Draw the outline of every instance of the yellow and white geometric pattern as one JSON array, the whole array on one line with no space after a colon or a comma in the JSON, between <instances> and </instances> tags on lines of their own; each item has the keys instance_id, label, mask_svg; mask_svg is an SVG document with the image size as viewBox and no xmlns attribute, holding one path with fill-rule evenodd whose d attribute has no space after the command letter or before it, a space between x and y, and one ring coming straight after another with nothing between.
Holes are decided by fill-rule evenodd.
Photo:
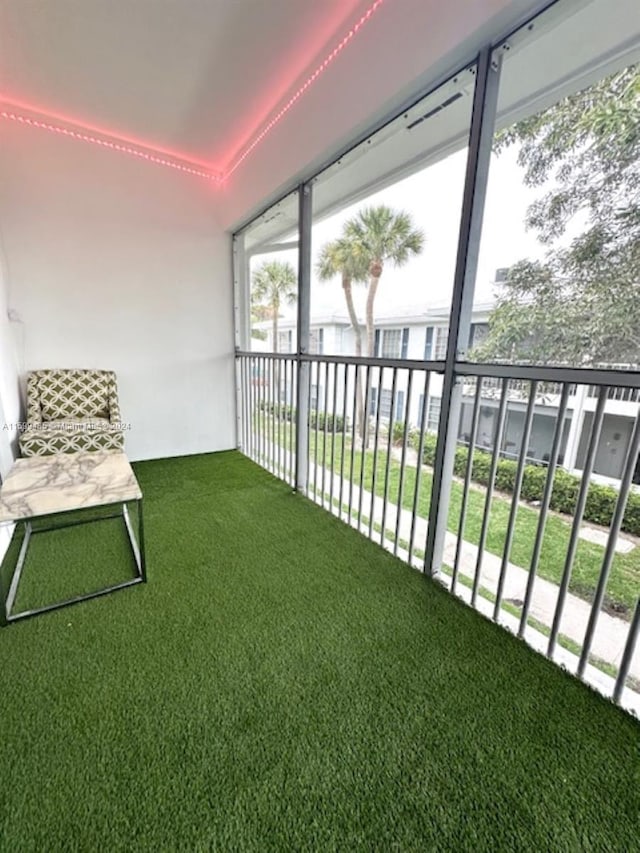
<instances>
[{"instance_id":1,"label":"yellow and white geometric pattern","mask_svg":"<svg viewBox=\"0 0 640 853\"><path fill-rule=\"evenodd\" d=\"M87 450L124 449L124 437L118 400L116 376L113 371L69 369L36 370L28 374L27 389L27 428L20 434L19 445L23 456L47 455Z\"/></svg>"}]
</instances>

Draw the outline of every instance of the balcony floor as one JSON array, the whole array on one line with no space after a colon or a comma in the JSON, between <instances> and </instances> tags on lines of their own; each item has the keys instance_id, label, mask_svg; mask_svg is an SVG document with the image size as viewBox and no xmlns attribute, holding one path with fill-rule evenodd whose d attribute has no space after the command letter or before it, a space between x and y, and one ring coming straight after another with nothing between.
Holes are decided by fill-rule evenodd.
<instances>
[{"instance_id":1,"label":"balcony floor","mask_svg":"<svg viewBox=\"0 0 640 853\"><path fill-rule=\"evenodd\" d=\"M11 626L0 633L2 648L0 846L4 849L402 849L635 849L640 799L637 723L511 636L235 452L137 464L136 470L145 495L149 584ZM24 572L24 597L58 595L65 583L76 583L87 565L103 580L126 553L126 544L105 522L40 536ZM16 542L3 565L3 584L16 549Z\"/></svg>"}]
</instances>

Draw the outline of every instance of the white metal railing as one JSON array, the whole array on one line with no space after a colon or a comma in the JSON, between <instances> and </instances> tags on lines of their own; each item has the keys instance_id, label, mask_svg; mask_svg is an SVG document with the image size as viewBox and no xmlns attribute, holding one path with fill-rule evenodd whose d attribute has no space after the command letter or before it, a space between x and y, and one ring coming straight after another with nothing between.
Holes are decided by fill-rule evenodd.
<instances>
[{"instance_id":1,"label":"white metal railing","mask_svg":"<svg viewBox=\"0 0 640 853\"><path fill-rule=\"evenodd\" d=\"M237 361L240 384L241 450L277 476L295 487L300 470L297 447L305 447L306 482L301 490L312 500L419 570L434 574L448 589L626 707L640 713L640 544L640 497L630 490L639 473L640 417L631 418L618 489L597 488L590 482L606 445L607 405L613 390L640 384L639 376L600 371L595 375L560 369L458 364L457 369L469 408L460 422L453 469L448 485L452 489L443 557L438 566L428 552L429 506L444 497L432 494L436 446L443 436L427 430L427 400L444 363L357 358L238 353ZM568 402L581 384L598 387L597 406L582 435L582 477L573 477L560 468L574 415ZM544 464L531 463L531 438L540 428L540 383L555 384L554 404L546 407L548 445ZM512 450L505 454L504 436L516 388L520 429ZM299 365L305 363L306 398L312 402L305 414L298 409ZM304 431L304 443L298 442L298 431ZM491 433L480 442L480 430Z\"/></svg>"}]
</instances>

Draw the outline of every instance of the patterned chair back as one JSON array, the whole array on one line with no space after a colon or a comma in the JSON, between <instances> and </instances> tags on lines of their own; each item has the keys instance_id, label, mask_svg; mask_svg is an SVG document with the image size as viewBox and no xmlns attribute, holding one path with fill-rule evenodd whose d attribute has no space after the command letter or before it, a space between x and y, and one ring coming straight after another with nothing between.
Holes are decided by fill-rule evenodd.
<instances>
[{"instance_id":1,"label":"patterned chair back","mask_svg":"<svg viewBox=\"0 0 640 853\"><path fill-rule=\"evenodd\" d=\"M114 371L70 369L35 370L29 374L27 384L28 410L27 418L29 422L55 421L70 418L106 418L113 422L119 418L118 404L116 377Z\"/></svg>"}]
</instances>

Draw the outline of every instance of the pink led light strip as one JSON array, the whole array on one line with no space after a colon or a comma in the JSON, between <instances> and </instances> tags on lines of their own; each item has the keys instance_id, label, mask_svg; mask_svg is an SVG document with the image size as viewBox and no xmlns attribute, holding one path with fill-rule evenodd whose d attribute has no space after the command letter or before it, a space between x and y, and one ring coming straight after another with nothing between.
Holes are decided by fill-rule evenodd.
<instances>
[{"instance_id":1,"label":"pink led light strip","mask_svg":"<svg viewBox=\"0 0 640 853\"><path fill-rule=\"evenodd\" d=\"M304 93L326 69L336 57L349 43L385 0L375 0L353 27L287 102L251 142L230 168L223 172L223 180L230 176L299 99Z\"/></svg>"},{"instance_id":2,"label":"pink led light strip","mask_svg":"<svg viewBox=\"0 0 640 853\"><path fill-rule=\"evenodd\" d=\"M6 110L0 110L0 117L12 121L95 145L122 153L182 172L218 182L220 181L220 176L212 172L208 172L191 167L130 146L75 130L56 125Z\"/></svg>"},{"instance_id":3,"label":"pink led light strip","mask_svg":"<svg viewBox=\"0 0 640 853\"><path fill-rule=\"evenodd\" d=\"M219 183L231 175L261 142L307 90L351 41L382 4L385 0L376 0L294 94L253 139L243 152L226 171L219 173L212 166L210 171L205 171L142 149L117 141L118 137L109 138L101 138L92 134L44 121L5 109L0 109L0 118L54 133L122 153L185 173Z\"/></svg>"}]
</instances>

